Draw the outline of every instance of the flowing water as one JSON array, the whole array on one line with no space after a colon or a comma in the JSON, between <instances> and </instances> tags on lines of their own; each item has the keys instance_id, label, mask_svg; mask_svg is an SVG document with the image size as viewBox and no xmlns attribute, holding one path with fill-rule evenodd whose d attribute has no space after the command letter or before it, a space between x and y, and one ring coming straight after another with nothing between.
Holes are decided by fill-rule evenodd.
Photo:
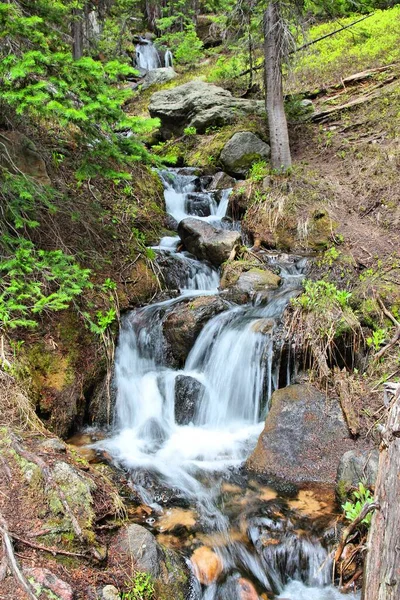
<instances>
[{"instance_id":1,"label":"flowing water","mask_svg":"<svg viewBox=\"0 0 400 600\"><path fill-rule=\"evenodd\" d=\"M150 71L154 69L160 68L162 66L160 58L158 51L154 45L151 41L144 38L140 38L140 42L136 47L136 63L137 67L146 71Z\"/></svg>"},{"instance_id":2,"label":"flowing water","mask_svg":"<svg viewBox=\"0 0 400 600\"><path fill-rule=\"evenodd\" d=\"M334 500L322 501L315 492L316 513L312 514L289 499L244 477L239 468L252 450L262 429L272 391L291 382L295 365L288 359L282 365L280 347L275 343L280 319L289 300L299 289L305 265L305 260L281 255L270 255L271 266L279 267L283 283L277 291L271 292L267 302L258 300L243 306L226 303L226 310L208 321L195 342L181 371L170 367L163 329L165 319L181 304L191 302L198 296L218 296L219 274L213 267L179 250L179 238L167 237L155 248L160 258L177 267L173 286L179 289L179 296L129 312L124 318L115 360L115 373L117 390L115 435L101 444L121 466L132 474L133 485L153 512L145 521L165 543L176 544L176 531L180 532L181 549L189 554L200 544L212 549L222 567L218 581L193 587L193 598L208 600L233 600L241 597L235 590L242 577L252 581L259 595L268 592L278 598L317 600L336 600L343 597L335 588L330 587L332 562L321 536L332 516ZM169 169L159 172L164 185L167 211L178 221L190 215L221 226L227 209L229 190L209 191L195 172ZM179 413L176 402L177 381L183 378L194 383L190 419Z\"/></svg>"}]
</instances>

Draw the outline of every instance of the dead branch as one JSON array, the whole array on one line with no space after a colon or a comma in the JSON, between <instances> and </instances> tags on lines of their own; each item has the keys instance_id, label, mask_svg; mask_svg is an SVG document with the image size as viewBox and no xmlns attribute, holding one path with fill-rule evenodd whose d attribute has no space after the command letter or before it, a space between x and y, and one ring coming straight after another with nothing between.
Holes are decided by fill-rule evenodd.
<instances>
[{"instance_id":1,"label":"dead branch","mask_svg":"<svg viewBox=\"0 0 400 600\"><path fill-rule=\"evenodd\" d=\"M357 518L352 521L348 527L343 530L340 543L335 554L334 561L335 563L339 561L341 556L347 540L350 535L354 530L365 518L368 514L374 510L378 510L380 507L378 503L374 502L375 503L366 503L363 507L360 513Z\"/></svg>"},{"instance_id":2,"label":"dead branch","mask_svg":"<svg viewBox=\"0 0 400 600\"><path fill-rule=\"evenodd\" d=\"M13 539L31 548L35 549L49 553L53 555L62 555L66 556L84 558L88 558L86 554L82 553L78 553L61 550L54 548L50 548L46 546L40 544L36 544L29 541L21 537L14 533L9 533L9 536Z\"/></svg>"},{"instance_id":3,"label":"dead branch","mask_svg":"<svg viewBox=\"0 0 400 600\"><path fill-rule=\"evenodd\" d=\"M28 582L24 576L19 566L15 556L10 535L8 531L7 523L2 514L0 512L0 533L2 537L5 556L6 556L8 565L19 585L24 589L30 600L37 600Z\"/></svg>"},{"instance_id":4,"label":"dead branch","mask_svg":"<svg viewBox=\"0 0 400 600\"><path fill-rule=\"evenodd\" d=\"M381 299L377 296L377 301L382 311L386 317L390 319L397 328L395 333L387 345L382 348L376 353L374 354L373 359L375 361L379 360L388 350L395 346L400 339L400 324L394 316L385 306Z\"/></svg>"}]
</instances>

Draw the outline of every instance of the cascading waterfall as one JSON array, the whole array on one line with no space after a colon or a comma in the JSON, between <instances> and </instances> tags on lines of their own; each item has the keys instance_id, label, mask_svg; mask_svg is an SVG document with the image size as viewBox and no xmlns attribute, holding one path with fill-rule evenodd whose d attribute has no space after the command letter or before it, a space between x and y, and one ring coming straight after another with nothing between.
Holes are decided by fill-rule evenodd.
<instances>
[{"instance_id":1,"label":"cascading waterfall","mask_svg":"<svg viewBox=\"0 0 400 600\"><path fill-rule=\"evenodd\" d=\"M146 71L150 71L158 68L162 66L158 50L151 41L144 38L140 38L140 43L136 47L136 63L137 67Z\"/></svg>"},{"instance_id":2,"label":"cascading waterfall","mask_svg":"<svg viewBox=\"0 0 400 600\"><path fill-rule=\"evenodd\" d=\"M200 333L181 371L168 366L163 333L163 321L176 306L192 297L218 294L219 274L214 268L179 250L179 238L166 237L155 249L159 256L182 264L176 282L180 296L133 311L124 317L115 362L115 372L117 389L116 414L116 435L101 444L124 468L132 472L133 482L144 469L154 474L162 484L178 490L196 507L206 532L218 532L223 541L213 549L221 558L228 583L232 573L249 574L260 590L274 593L279 597L291 599L335 600L342 595L330 586L331 564L327 551L316 538L299 533L290 519L283 521L276 516L251 518L247 526L247 543L231 537L230 529L240 513L234 511L230 516L218 508L225 479L242 463L254 446L262 428L271 394L279 385L281 368L274 345L274 335L286 305L299 288L305 261L290 261L285 255L275 259L283 280L283 285L269 296L268 303L258 302L242 306L227 303L227 310L211 319ZM195 172L168 169L159 172L164 185L167 211L178 221L190 215L219 225L226 213L230 189L219 192L207 190ZM175 412L175 389L177 377L183 375L198 381L202 390L196 401L197 407L191 422L181 426ZM210 600L232 597L223 595L224 583L219 592L216 583L197 590L197 599ZM274 534L281 529L282 537L278 544L263 545L262 540L263 530ZM148 494L145 499L159 515L162 510L155 497ZM288 384L292 370L289 366Z\"/></svg>"},{"instance_id":3,"label":"cascading waterfall","mask_svg":"<svg viewBox=\"0 0 400 600\"><path fill-rule=\"evenodd\" d=\"M173 55L171 51L172 50L167 49L164 56L164 61L165 67L173 67Z\"/></svg>"}]
</instances>

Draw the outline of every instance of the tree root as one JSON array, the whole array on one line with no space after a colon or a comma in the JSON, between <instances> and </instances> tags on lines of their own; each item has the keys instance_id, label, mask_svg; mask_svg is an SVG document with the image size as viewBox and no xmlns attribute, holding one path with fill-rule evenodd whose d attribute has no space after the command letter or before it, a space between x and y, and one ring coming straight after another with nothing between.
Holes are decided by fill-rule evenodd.
<instances>
[{"instance_id":1,"label":"tree root","mask_svg":"<svg viewBox=\"0 0 400 600\"><path fill-rule=\"evenodd\" d=\"M47 547L43 545L33 543L21 537L14 533L9 533L9 537L31 548L35 549L49 553L53 555L61 555L73 557L84 558L88 558L87 554L81 553L76 553Z\"/></svg>"},{"instance_id":2,"label":"tree root","mask_svg":"<svg viewBox=\"0 0 400 600\"><path fill-rule=\"evenodd\" d=\"M37 600L28 582L24 576L19 566L16 558L14 552L10 534L9 535L7 523L0 512L0 531L3 541L4 554L9 567L18 583L23 588L30 600Z\"/></svg>"}]
</instances>

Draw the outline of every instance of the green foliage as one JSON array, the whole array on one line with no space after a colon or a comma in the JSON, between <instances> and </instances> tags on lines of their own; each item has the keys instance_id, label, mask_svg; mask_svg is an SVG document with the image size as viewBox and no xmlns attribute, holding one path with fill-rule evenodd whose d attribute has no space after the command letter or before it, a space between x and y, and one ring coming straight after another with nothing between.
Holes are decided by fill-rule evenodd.
<instances>
[{"instance_id":1,"label":"green foliage","mask_svg":"<svg viewBox=\"0 0 400 600\"><path fill-rule=\"evenodd\" d=\"M349 500L341 506L344 510L346 519L352 522L359 516L365 504L369 504L373 503L374 499L369 489L366 488L361 481L358 486L358 490L352 493L353 501ZM368 513L368 515L360 522L364 525L369 526L371 522L372 517L372 513Z\"/></svg>"},{"instance_id":2,"label":"green foliage","mask_svg":"<svg viewBox=\"0 0 400 600\"><path fill-rule=\"evenodd\" d=\"M125 584L128 590L122 594L122 600L153 600L155 592L153 583L151 575L147 573L141 572L137 572L134 576L129 579Z\"/></svg>"},{"instance_id":3,"label":"green foliage","mask_svg":"<svg viewBox=\"0 0 400 600\"><path fill-rule=\"evenodd\" d=\"M344 290L340 290L332 283L322 280L317 281L307 280L304 283L304 293L292 300L292 305L296 307L300 307L305 310L311 312L322 312L327 308L335 304L342 309L349 308L349 301L351 297L351 293Z\"/></svg>"},{"instance_id":4,"label":"green foliage","mask_svg":"<svg viewBox=\"0 0 400 600\"><path fill-rule=\"evenodd\" d=\"M346 30L325 39L312 46L306 51L297 54L293 80L296 89L307 89L312 85L321 86L328 83L340 81L340 77L378 65L387 64L398 61L400 57L400 5L387 10L378 10L370 17ZM354 15L346 18L317 25L311 28L305 41L317 39L345 25L352 23L356 19ZM302 39L297 44L301 45Z\"/></svg>"},{"instance_id":5,"label":"green foliage","mask_svg":"<svg viewBox=\"0 0 400 600\"><path fill-rule=\"evenodd\" d=\"M367 345L372 348L376 353L385 342L387 338L387 330L385 329L378 328L372 332L372 336L368 337L366 341L367 341Z\"/></svg>"},{"instance_id":6,"label":"green foliage","mask_svg":"<svg viewBox=\"0 0 400 600\"><path fill-rule=\"evenodd\" d=\"M60 30L51 27L40 13L41 3L33 8L38 15L26 16L17 5L0 2L0 27L3 39L13 51L4 53L0 66L0 93L4 102L15 109L18 114L27 116L46 123L46 127L63 128L78 131L81 145L89 147L86 162L103 166L111 161L123 163L140 160L150 160L149 154L140 140L140 136L154 129L158 124L158 120L127 116L122 107L132 95L132 90L117 85L120 80L135 72L132 67L117 60L110 60L103 63L88 56L73 61L71 50ZM58 2L56 13L58 20L72 17L69 13L71 6ZM119 132L129 130L136 135L130 137L122 136ZM87 177L93 176L93 170L89 172L87 165L82 168Z\"/></svg>"},{"instance_id":7,"label":"green foliage","mask_svg":"<svg viewBox=\"0 0 400 600\"><path fill-rule=\"evenodd\" d=\"M12 253L0 261L1 280L0 285L0 324L1 328L34 327L38 325L35 316L47 311L55 312L68 308L72 300L78 296L86 289L94 287L89 279L90 275L90 270L80 267L72 257L65 254L60 250L48 251L36 248L32 242L23 238L7 239L3 237L3 241Z\"/></svg>"},{"instance_id":8,"label":"green foliage","mask_svg":"<svg viewBox=\"0 0 400 600\"><path fill-rule=\"evenodd\" d=\"M248 174L248 178L255 182L257 182L261 181L267 176L268 172L268 166L266 162L264 161L258 161L254 163L253 163L250 170Z\"/></svg>"},{"instance_id":9,"label":"green foliage","mask_svg":"<svg viewBox=\"0 0 400 600\"><path fill-rule=\"evenodd\" d=\"M189 136L195 136L197 133L197 131L195 127L191 126L190 127L186 127L184 130L184 135Z\"/></svg>"}]
</instances>

